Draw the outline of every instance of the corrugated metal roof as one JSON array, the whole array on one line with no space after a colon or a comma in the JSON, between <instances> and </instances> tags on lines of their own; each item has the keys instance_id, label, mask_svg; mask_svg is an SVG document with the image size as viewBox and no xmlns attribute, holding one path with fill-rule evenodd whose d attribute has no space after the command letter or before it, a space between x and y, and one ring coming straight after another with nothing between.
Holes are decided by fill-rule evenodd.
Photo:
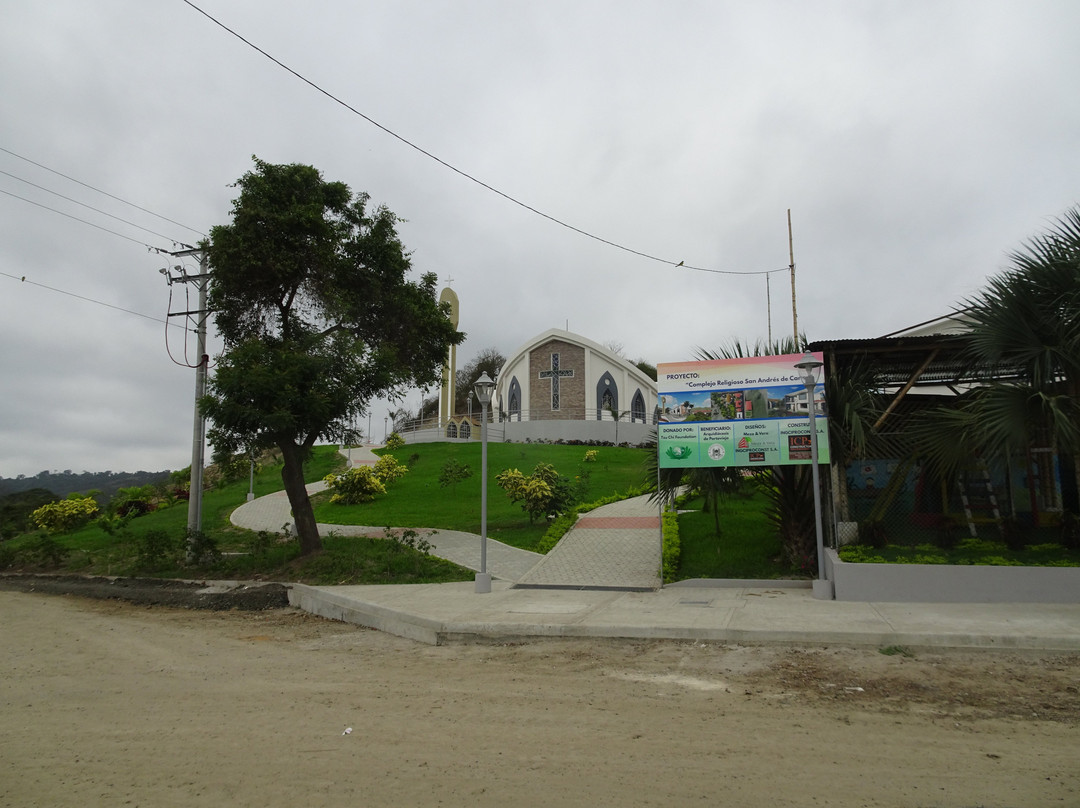
<instances>
[{"instance_id":1,"label":"corrugated metal roof","mask_svg":"<svg viewBox=\"0 0 1080 808\"><path fill-rule=\"evenodd\" d=\"M1018 369L1014 367L992 367L973 363L964 356L965 336L961 334L938 334L929 336L908 336L820 341L809 344L810 350L824 352L827 366L849 366L859 361L869 363L880 384L890 387L904 385L916 375L915 387L944 386L958 387L991 379L1005 379L1018 377Z\"/></svg>"}]
</instances>

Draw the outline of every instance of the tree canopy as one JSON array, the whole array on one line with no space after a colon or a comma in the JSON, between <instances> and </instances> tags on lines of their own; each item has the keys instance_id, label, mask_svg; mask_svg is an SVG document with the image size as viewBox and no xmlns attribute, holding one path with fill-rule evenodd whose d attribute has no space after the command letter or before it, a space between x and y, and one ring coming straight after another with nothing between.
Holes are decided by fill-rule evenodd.
<instances>
[{"instance_id":1,"label":"tree canopy","mask_svg":"<svg viewBox=\"0 0 1080 808\"><path fill-rule=\"evenodd\" d=\"M255 158L255 168L238 179L231 224L213 227L206 247L210 272L209 305L225 345L200 406L213 425L208 434L217 454L277 446L284 457L283 475L303 553L322 548L303 480L302 463L316 442L353 439L351 427L373 398L436 383L447 349L465 338L448 320L448 308L437 301L435 273L410 281L411 260L397 234L398 217L384 206L372 206L366 193L353 194L345 183L326 181L315 167L297 164L274 165Z\"/></svg>"},{"instance_id":2,"label":"tree canopy","mask_svg":"<svg viewBox=\"0 0 1080 808\"><path fill-rule=\"evenodd\" d=\"M1054 447L1063 453L1060 460L1072 463L1080 448L1080 208L1072 208L1044 232L1033 237L1010 255L1010 267L990 278L985 289L965 302L961 312L971 323L964 356L973 367L987 369L989 381L959 397L956 406L933 411L918 428L922 457L943 474L952 474L976 457L1004 457L1038 447Z\"/></svg>"}]
</instances>

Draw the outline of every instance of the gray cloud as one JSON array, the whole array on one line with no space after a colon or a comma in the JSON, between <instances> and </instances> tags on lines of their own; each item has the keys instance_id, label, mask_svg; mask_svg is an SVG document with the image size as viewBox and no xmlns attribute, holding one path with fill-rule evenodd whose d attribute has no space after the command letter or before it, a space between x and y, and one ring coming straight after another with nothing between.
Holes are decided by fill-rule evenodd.
<instances>
[{"instance_id":1,"label":"gray cloud","mask_svg":"<svg viewBox=\"0 0 1080 808\"><path fill-rule=\"evenodd\" d=\"M1071 85L1080 63L1071 35L1080 27L1080 8L1068 2L855 4L849 3L397 3L355 8L326 0L305 4L206 1L201 7L328 91L441 158L547 214L619 244L677 262L728 270L776 269L788 264L786 210L792 209L800 327L812 339L874 336L944 313L1004 265L1007 252L1078 200L1080 105ZM228 218L233 181L249 168L252 153L269 161L310 163L399 212L416 269L453 277L469 338L460 361L491 345L508 352L540 330L565 324L596 341L621 341L627 354L664 362L690 358L695 347L766 337L765 278L713 275L672 268L596 242L499 198L402 144L280 69L184 4L60 1L9 8L0 37L0 78L6 91L0 146L204 232ZM36 282L164 320L168 290L157 271L167 260L142 245L171 247L171 242L83 209L0 174L0 188L122 233L129 241L0 193L0 379L0 475L55 469L177 468L190 460L192 371L173 365L165 351L164 324L32 286ZM0 168L183 242L199 237L0 152ZM791 329L790 286L783 272L771 276L772 330L777 337ZM384 414L382 402L373 407L373 432Z\"/></svg>"}]
</instances>

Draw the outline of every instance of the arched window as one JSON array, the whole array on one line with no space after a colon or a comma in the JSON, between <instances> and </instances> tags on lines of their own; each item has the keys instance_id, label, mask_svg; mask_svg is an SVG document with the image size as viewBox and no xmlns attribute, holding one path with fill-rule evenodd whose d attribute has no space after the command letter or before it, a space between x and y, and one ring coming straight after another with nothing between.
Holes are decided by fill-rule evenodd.
<instances>
[{"instance_id":1,"label":"arched window","mask_svg":"<svg viewBox=\"0 0 1080 808\"><path fill-rule=\"evenodd\" d=\"M603 420L606 414L613 410L618 411L618 388L610 372L605 372L598 381L596 389L596 398L597 420Z\"/></svg>"},{"instance_id":2,"label":"arched window","mask_svg":"<svg viewBox=\"0 0 1080 808\"><path fill-rule=\"evenodd\" d=\"M511 380L509 388L509 402L507 411L511 420L513 420L515 415L519 422L521 419L521 387L515 376Z\"/></svg>"},{"instance_id":3,"label":"arched window","mask_svg":"<svg viewBox=\"0 0 1080 808\"><path fill-rule=\"evenodd\" d=\"M471 424L467 422L462 422L459 427L458 432L458 437L463 439L467 439L471 438Z\"/></svg>"},{"instance_id":4,"label":"arched window","mask_svg":"<svg viewBox=\"0 0 1080 808\"><path fill-rule=\"evenodd\" d=\"M446 430L446 438L457 438L458 434L457 425L452 422L447 425Z\"/></svg>"},{"instance_id":5,"label":"arched window","mask_svg":"<svg viewBox=\"0 0 1080 808\"><path fill-rule=\"evenodd\" d=\"M640 390L636 391L631 403L631 422L639 420L643 423L646 423L646 411L644 398Z\"/></svg>"}]
</instances>

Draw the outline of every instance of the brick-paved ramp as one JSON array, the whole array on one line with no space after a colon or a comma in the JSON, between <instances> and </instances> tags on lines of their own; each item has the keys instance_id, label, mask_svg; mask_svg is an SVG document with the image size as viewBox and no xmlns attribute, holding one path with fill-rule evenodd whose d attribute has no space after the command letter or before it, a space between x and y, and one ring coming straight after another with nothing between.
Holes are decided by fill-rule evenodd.
<instances>
[{"instance_id":1,"label":"brick-paved ramp","mask_svg":"<svg viewBox=\"0 0 1080 808\"><path fill-rule=\"evenodd\" d=\"M553 588L655 590L661 586L661 548L660 519L657 506L643 496L603 506L582 516L575 525L552 550L518 581L517 588Z\"/></svg>"}]
</instances>

